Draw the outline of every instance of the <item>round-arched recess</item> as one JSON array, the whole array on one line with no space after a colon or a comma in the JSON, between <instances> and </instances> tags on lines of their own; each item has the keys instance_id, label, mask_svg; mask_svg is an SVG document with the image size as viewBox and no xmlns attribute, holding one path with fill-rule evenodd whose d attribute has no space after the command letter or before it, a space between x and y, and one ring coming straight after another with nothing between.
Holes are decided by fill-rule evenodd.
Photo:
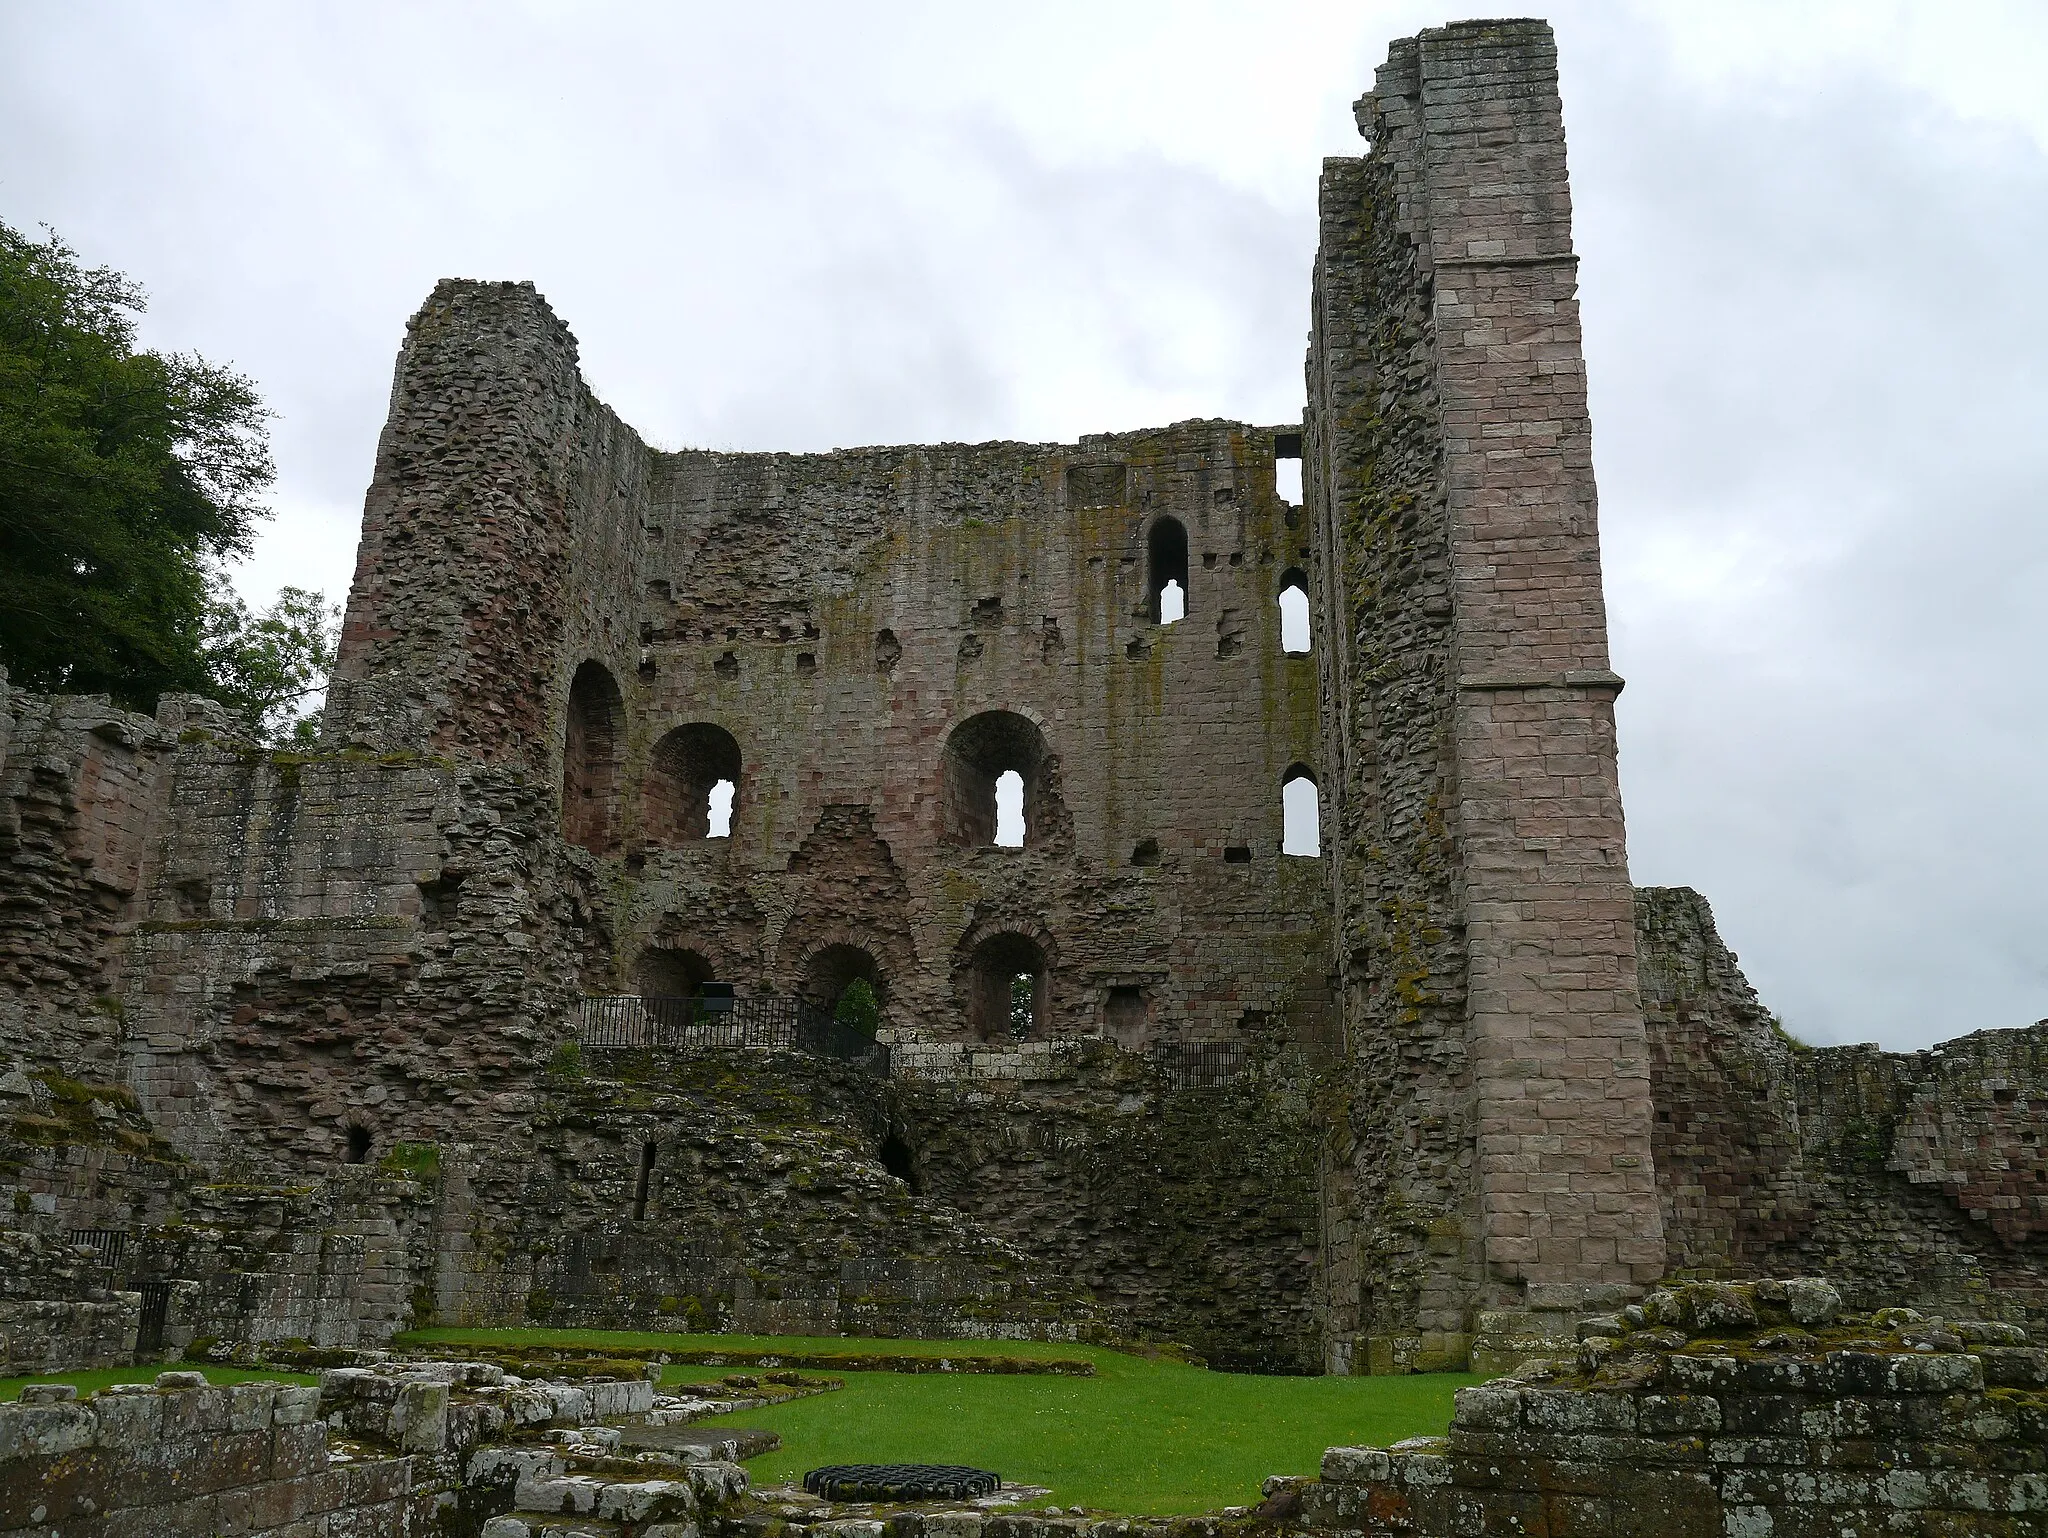
<instances>
[{"instance_id":1,"label":"round-arched recess","mask_svg":"<svg viewBox=\"0 0 2048 1538\"><path fill-rule=\"evenodd\" d=\"M678 727L663 735L653 750L643 789L643 817L648 840L672 844L727 836L739 808L737 792L741 777L742 755L736 739L724 727L701 721Z\"/></svg>"},{"instance_id":2,"label":"round-arched recess","mask_svg":"<svg viewBox=\"0 0 2048 1538\"><path fill-rule=\"evenodd\" d=\"M1307 576L1300 568L1290 568L1282 574L1277 598L1283 652L1292 655L1305 655L1312 651L1312 631Z\"/></svg>"},{"instance_id":3,"label":"round-arched recess","mask_svg":"<svg viewBox=\"0 0 2048 1538\"><path fill-rule=\"evenodd\" d=\"M1181 613L1173 618L1184 617L1192 608L1189 590L1189 543L1185 527L1172 516L1161 516L1153 522L1148 534L1147 585L1150 617L1155 624L1165 622L1161 602L1162 596L1169 583L1176 584L1181 595Z\"/></svg>"},{"instance_id":4,"label":"round-arched recess","mask_svg":"<svg viewBox=\"0 0 2048 1538\"><path fill-rule=\"evenodd\" d=\"M610 671L597 661L585 661L576 671L571 684L565 716L562 793L562 826L564 839L600 855L615 853L620 843L618 805L625 732L625 715L622 694Z\"/></svg>"},{"instance_id":5,"label":"round-arched recess","mask_svg":"<svg viewBox=\"0 0 2048 1538\"><path fill-rule=\"evenodd\" d=\"M663 1024L681 1027L691 1022L703 984L716 976L712 963L696 950L676 946L657 945L642 949L631 967L632 986L650 1016Z\"/></svg>"},{"instance_id":6,"label":"round-arched recess","mask_svg":"<svg viewBox=\"0 0 2048 1538\"><path fill-rule=\"evenodd\" d=\"M1049 749L1037 725L1022 715L1004 710L979 713L952 729L943 755L941 797L942 839L949 844L972 847L995 844L998 832L997 784L1004 774L1015 773L1021 781L1022 845L1040 843L1049 827L1049 815L1054 809L1048 769Z\"/></svg>"},{"instance_id":7,"label":"round-arched recess","mask_svg":"<svg viewBox=\"0 0 2048 1538\"><path fill-rule=\"evenodd\" d=\"M1002 1042L1044 1037L1050 1025L1046 957L1042 946L1030 936L1010 930L988 935L973 950L968 973L970 1034L981 1042Z\"/></svg>"},{"instance_id":8,"label":"round-arched recess","mask_svg":"<svg viewBox=\"0 0 2048 1538\"><path fill-rule=\"evenodd\" d=\"M1319 791L1314 774L1306 765L1296 762L1285 772L1282 783L1283 813L1282 854L1306 857L1319 857L1321 853Z\"/></svg>"},{"instance_id":9,"label":"round-arched recess","mask_svg":"<svg viewBox=\"0 0 2048 1538\"><path fill-rule=\"evenodd\" d=\"M824 946L806 961L803 995L829 1012L835 1008L848 987L857 980L864 981L873 989L877 1003L886 1002L886 989L880 967L873 955L861 946L842 942Z\"/></svg>"}]
</instances>

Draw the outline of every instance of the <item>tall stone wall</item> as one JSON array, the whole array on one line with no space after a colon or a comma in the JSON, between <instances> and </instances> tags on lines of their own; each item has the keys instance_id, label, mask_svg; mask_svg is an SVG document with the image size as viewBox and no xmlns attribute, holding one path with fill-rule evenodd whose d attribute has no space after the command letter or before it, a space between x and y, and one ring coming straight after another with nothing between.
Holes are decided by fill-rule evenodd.
<instances>
[{"instance_id":1,"label":"tall stone wall","mask_svg":"<svg viewBox=\"0 0 2048 1538\"><path fill-rule=\"evenodd\" d=\"M1361 1347L1383 1361L1456 1360L1484 1310L1562 1309L1654 1279L1664 1262L1649 1150L1651 1116L1614 745L1613 702L1621 681L1609 671L1554 43L1541 22L1463 23L1396 44L1358 115L1371 155L1326 163L1308 379L1306 489L1320 544L1317 595L1337 642L1324 666L1324 757L1339 763L1335 895L1353 1088L1349 1148L1333 1172L1333 1208L1353 1223L1331 1261L1333 1356Z\"/></svg>"}]
</instances>

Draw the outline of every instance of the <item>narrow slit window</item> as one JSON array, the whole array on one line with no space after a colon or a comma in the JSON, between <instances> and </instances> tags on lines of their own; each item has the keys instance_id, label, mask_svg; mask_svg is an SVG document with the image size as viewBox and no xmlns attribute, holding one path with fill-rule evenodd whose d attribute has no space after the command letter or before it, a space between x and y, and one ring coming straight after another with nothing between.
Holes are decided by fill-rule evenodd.
<instances>
[{"instance_id":1,"label":"narrow slit window","mask_svg":"<svg viewBox=\"0 0 2048 1538\"><path fill-rule=\"evenodd\" d=\"M651 1181L657 1158L657 1144L651 1140L643 1143L633 1206L633 1217L635 1221L645 1220Z\"/></svg>"},{"instance_id":2,"label":"narrow slit window","mask_svg":"<svg viewBox=\"0 0 2048 1538\"><path fill-rule=\"evenodd\" d=\"M730 838L731 815L736 791L735 783L728 779L719 779L708 794L708 838Z\"/></svg>"},{"instance_id":3,"label":"narrow slit window","mask_svg":"<svg viewBox=\"0 0 2048 1538\"><path fill-rule=\"evenodd\" d=\"M993 842L1002 847L1020 847L1025 843L1024 786L1022 774L1015 770L1006 770L997 777L995 786L996 826Z\"/></svg>"},{"instance_id":4,"label":"narrow slit window","mask_svg":"<svg viewBox=\"0 0 2048 1538\"><path fill-rule=\"evenodd\" d=\"M1320 857L1320 824L1319 791L1313 776L1304 768L1296 766L1283 783L1283 854L1301 857Z\"/></svg>"}]
</instances>

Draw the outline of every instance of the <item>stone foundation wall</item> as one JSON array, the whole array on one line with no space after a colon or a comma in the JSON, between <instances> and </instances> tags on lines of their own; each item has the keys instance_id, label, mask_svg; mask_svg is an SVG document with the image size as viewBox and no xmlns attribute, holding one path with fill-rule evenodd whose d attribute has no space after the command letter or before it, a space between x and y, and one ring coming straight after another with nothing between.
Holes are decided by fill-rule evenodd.
<instances>
[{"instance_id":1,"label":"stone foundation wall","mask_svg":"<svg viewBox=\"0 0 2048 1538\"><path fill-rule=\"evenodd\" d=\"M144 1532L166 1538L216 1538L222 1534L350 1535L354 1538L390 1538L429 1532L434 1507L432 1492L415 1490L412 1460L391 1457L331 1465L327 1427L318 1418L319 1390L254 1382L230 1387L186 1386L198 1375L172 1372L151 1387L104 1391L85 1401L56 1397L51 1390L0 1407L0 1534L104 1538Z\"/></svg>"},{"instance_id":2,"label":"stone foundation wall","mask_svg":"<svg viewBox=\"0 0 2048 1538\"><path fill-rule=\"evenodd\" d=\"M1269 1482L1269 1507L1307 1532L1572 1535L1576 1538L1713 1538L1755 1534L1799 1538L1868 1533L2021 1535L2048 1529L2048 1355L2013 1326L1951 1324L1902 1309L1836 1317L1839 1295L1826 1283L1697 1284L1654 1294L1630 1318L1591 1322L1576 1360L1534 1365L1511 1379L1459 1392L1449 1435L1387 1449L1330 1449L1319 1482Z\"/></svg>"}]
</instances>

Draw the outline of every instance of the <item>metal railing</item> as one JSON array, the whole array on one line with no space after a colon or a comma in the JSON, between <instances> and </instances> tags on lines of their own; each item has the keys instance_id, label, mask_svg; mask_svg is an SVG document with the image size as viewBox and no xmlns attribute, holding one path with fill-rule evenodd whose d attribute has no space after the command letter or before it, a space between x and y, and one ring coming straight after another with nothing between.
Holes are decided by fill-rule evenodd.
<instances>
[{"instance_id":1,"label":"metal railing","mask_svg":"<svg viewBox=\"0 0 2048 1538\"><path fill-rule=\"evenodd\" d=\"M857 1062L882 1075L888 1072L888 1049L863 1033L838 1021L830 1012L806 999L775 995L709 1000L691 996L625 996L584 997L579 1004L575 1036L585 1049L672 1051L681 1053L724 1049L793 1050L831 1059Z\"/></svg>"},{"instance_id":2,"label":"metal railing","mask_svg":"<svg viewBox=\"0 0 2048 1538\"><path fill-rule=\"evenodd\" d=\"M1236 1041L1155 1042L1146 1053L1173 1089L1215 1088L1230 1083L1243 1072L1248 1060L1245 1043Z\"/></svg>"},{"instance_id":3,"label":"metal railing","mask_svg":"<svg viewBox=\"0 0 2048 1538\"><path fill-rule=\"evenodd\" d=\"M90 1249L95 1256L95 1265L109 1269L118 1268L124 1256L127 1236L125 1231L102 1229L74 1229L69 1231L68 1239L73 1246Z\"/></svg>"}]
</instances>

